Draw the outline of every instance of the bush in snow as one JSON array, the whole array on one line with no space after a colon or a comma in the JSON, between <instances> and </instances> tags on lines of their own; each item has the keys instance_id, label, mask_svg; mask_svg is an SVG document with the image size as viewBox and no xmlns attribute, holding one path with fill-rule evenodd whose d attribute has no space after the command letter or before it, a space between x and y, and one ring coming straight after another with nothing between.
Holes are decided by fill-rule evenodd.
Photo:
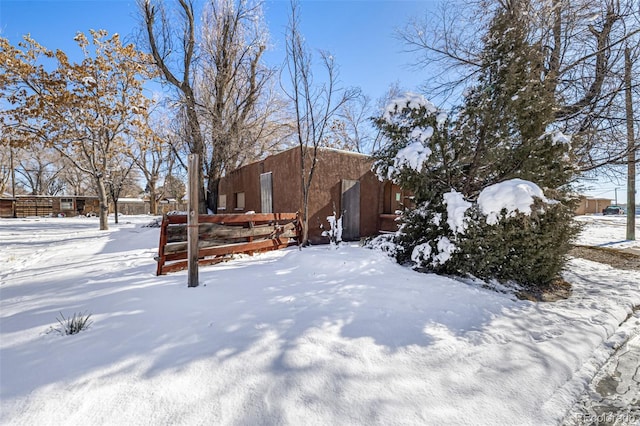
<instances>
[{"instance_id":1,"label":"bush in snow","mask_svg":"<svg viewBox=\"0 0 640 426\"><path fill-rule=\"evenodd\" d=\"M394 256L401 263L412 263L416 269L443 274L517 283L528 287L545 286L557 278L563 267L573 239L580 230L573 220L573 206L548 200L535 184L520 180L512 180L489 187L482 192L477 203L466 202L456 191L444 194L440 203L424 203L416 209L405 212L402 217L403 224L400 229L391 239L395 247L390 247L389 236L386 242L373 240L369 247L383 249Z\"/></svg>"},{"instance_id":2,"label":"bush in snow","mask_svg":"<svg viewBox=\"0 0 640 426\"><path fill-rule=\"evenodd\" d=\"M579 231L579 227L573 220L573 209L562 203L551 202L535 197L528 209L523 211L504 208L496 215L485 215L477 204L468 210L469 224L464 237L459 240L458 251L440 272L465 276L472 276L486 280L496 279L500 282L514 282L529 287L546 286L558 277L564 266L572 241Z\"/></svg>"},{"instance_id":3,"label":"bush in snow","mask_svg":"<svg viewBox=\"0 0 640 426\"><path fill-rule=\"evenodd\" d=\"M395 99L376 122L388 144L376 154L375 170L381 179L389 179L414 192L417 208L404 213L401 219L402 226L393 238L396 249L385 248L402 263L412 262L421 270L504 281L512 280L525 285L547 285L557 276L565 262L571 239L577 234L572 221L572 206L559 191L555 191L555 198L563 202L547 201L541 189L532 182L521 179L504 179L508 175L535 177L554 188L565 183L570 172L561 153L567 149L567 145L546 133L534 138L532 128L511 131L523 123L504 124L503 131L493 131L495 123L488 123L488 132L481 131L483 121L495 116L480 114L481 108L464 108L461 113L462 117L448 117L423 98L416 95L409 95L404 98ZM483 140L476 139L486 133L491 133Z\"/></svg>"},{"instance_id":4,"label":"bush in snow","mask_svg":"<svg viewBox=\"0 0 640 426\"><path fill-rule=\"evenodd\" d=\"M60 317L55 319L58 321L59 325L58 327L52 327L51 330L58 333L62 335L71 335L76 334L86 329L94 322L90 320L92 314L82 313L74 313L73 316L65 318L63 314L60 311Z\"/></svg>"}]
</instances>

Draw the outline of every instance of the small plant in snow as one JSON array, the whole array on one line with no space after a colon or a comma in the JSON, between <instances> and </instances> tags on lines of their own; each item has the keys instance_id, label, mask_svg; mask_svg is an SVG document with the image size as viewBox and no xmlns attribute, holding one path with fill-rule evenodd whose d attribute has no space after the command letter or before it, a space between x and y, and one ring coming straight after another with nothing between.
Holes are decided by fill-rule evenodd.
<instances>
[{"instance_id":1,"label":"small plant in snow","mask_svg":"<svg viewBox=\"0 0 640 426\"><path fill-rule=\"evenodd\" d=\"M323 230L322 235L330 238L330 244L332 248L336 248L342 240L342 215L339 217L337 217L334 206L334 211L332 216L327 216L327 221L329 222L330 228L329 230ZM324 229L323 224L320 228Z\"/></svg>"},{"instance_id":2,"label":"small plant in snow","mask_svg":"<svg viewBox=\"0 0 640 426\"><path fill-rule=\"evenodd\" d=\"M56 318L59 324L59 327L51 327L50 332L55 332L61 335L71 335L76 334L83 330L88 329L93 322L91 319L91 314L83 313L74 313L73 316L65 318L61 311L60 316Z\"/></svg>"}]
</instances>

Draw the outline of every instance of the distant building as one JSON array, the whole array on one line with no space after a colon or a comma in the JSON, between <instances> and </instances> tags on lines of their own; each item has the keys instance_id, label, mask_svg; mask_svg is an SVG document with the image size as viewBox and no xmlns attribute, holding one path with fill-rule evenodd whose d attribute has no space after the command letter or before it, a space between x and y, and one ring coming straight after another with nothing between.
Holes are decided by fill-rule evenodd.
<instances>
[{"instance_id":1,"label":"distant building","mask_svg":"<svg viewBox=\"0 0 640 426\"><path fill-rule=\"evenodd\" d=\"M142 215L149 214L150 210L150 201L140 198L123 198L118 198L118 213L124 215ZM114 214L115 208L114 204L112 201L109 205L109 212Z\"/></svg>"},{"instance_id":2,"label":"distant building","mask_svg":"<svg viewBox=\"0 0 640 426\"><path fill-rule=\"evenodd\" d=\"M67 216L88 215L97 215L99 207L98 197L89 196L77 196L73 195L55 196L31 195L17 195L13 197L4 196L0 197L0 217L6 218L17 217L15 218L56 216L61 215Z\"/></svg>"},{"instance_id":3,"label":"distant building","mask_svg":"<svg viewBox=\"0 0 640 426\"><path fill-rule=\"evenodd\" d=\"M612 200L603 198L592 198L584 196L580 198L580 203L577 208L575 213L576 215L595 214L601 214L604 209L612 204Z\"/></svg>"}]
</instances>

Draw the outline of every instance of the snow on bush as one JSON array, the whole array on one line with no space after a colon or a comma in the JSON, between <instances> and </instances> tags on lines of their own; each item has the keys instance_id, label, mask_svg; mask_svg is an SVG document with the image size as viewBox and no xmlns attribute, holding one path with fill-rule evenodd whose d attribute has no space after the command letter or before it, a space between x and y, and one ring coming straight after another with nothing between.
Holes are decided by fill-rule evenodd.
<instances>
[{"instance_id":1,"label":"snow on bush","mask_svg":"<svg viewBox=\"0 0 640 426\"><path fill-rule=\"evenodd\" d=\"M484 189L480 194L478 198L478 205L482 213L487 216L486 220L487 224L494 225L498 223L498 219L503 209L506 210L506 217L513 217L518 212L528 215L531 213L531 206L534 202L534 197L540 198L543 201L547 201L542 191L539 186L532 182L520 179L512 179L492 185Z\"/></svg>"},{"instance_id":2,"label":"snow on bush","mask_svg":"<svg viewBox=\"0 0 640 426\"><path fill-rule=\"evenodd\" d=\"M387 159L376 163L373 168L380 179L387 179L395 181L405 168L412 171L421 172L423 168L433 153L433 147L429 145L437 127L440 130L447 119L447 114L438 110L435 105L421 95L413 93L407 93L402 96L391 101L386 107L380 120L384 125L392 127L402 135L398 143L389 142L390 147Z\"/></svg>"},{"instance_id":3,"label":"snow on bush","mask_svg":"<svg viewBox=\"0 0 640 426\"><path fill-rule=\"evenodd\" d=\"M423 243L414 247L411 256L411 260L417 264L420 264L422 261L430 258L432 249L429 243Z\"/></svg>"},{"instance_id":4,"label":"snow on bush","mask_svg":"<svg viewBox=\"0 0 640 426\"><path fill-rule=\"evenodd\" d=\"M426 127L418 127L414 128L410 134L410 138L418 141L424 143L433 136L434 130L430 125Z\"/></svg>"},{"instance_id":5,"label":"snow on bush","mask_svg":"<svg viewBox=\"0 0 640 426\"><path fill-rule=\"evenodd\" d=\"M455 235L456 234L463 234L467 226L465 214L472 205L472 203L465 201L462 194L453 190L443 195L444 203L447 208L447 223Z\"/></svg>"},{"instance_id":6,"label":"snow on bush","mask_svg":"<svg viewBox=\"0 0 640 426\"><path fill-rule=\"evenodd\" d=\"M434 256L433 265L442 265L451 259L452 254L457 251L457 246L445 236L440 236L437 241L438 254Z\"/></svg>"},{"instance_id":7,"label":"snow on bush","mask_svg":"<svg viewBox=\"0 0 640 426\"><path fill-rule=\"evenodd\" d=\"M563 144L570 145L571 141L571 137L564 134L560 131L557 131L552 134L552 141L554 145L561 144Z\"/></svg>"},{"instance_id":8,"label":"snow on bush","mask_svg":"<svg viewBox=\"0 0 640 426\"><path fill-rule=\"evenodd\" d=\"M429 101L422 95L410 92L406 92L403 96L393 99L386 107L383 115L383 119L390 123L395 123L394 117L396 117L406 108L413 110L417 110L423 107L427 110L428 113L434 113L438 111L434 104Z\"/></svg>"},{"instance_id":9,"label":"snow on bush","mask_svg":"<svg viewBox=\"0 0 640 426\"><path fill-rule=\"evenodd\" d=\"M397 233L384 233L373 238L367 242L366 241L365 247L374 250L382 252L386 254L390 257L396 257L399 247L395 240Z\"/></svg>"},{"instance_id":10,"label":"snow on bush","mask_svg":"<svg viewBox=\"0 0 640 426\"><path fill-rule=\"evenodd\" d=\"M418 172L422 169L424 162L426 162L431 154L431 150L420 142L417 141L410 144L403 149L399 150L394 160L394 166L389 168L389 172L390 174L403 167L407 167Z\"/></svg>"}]
</instances>

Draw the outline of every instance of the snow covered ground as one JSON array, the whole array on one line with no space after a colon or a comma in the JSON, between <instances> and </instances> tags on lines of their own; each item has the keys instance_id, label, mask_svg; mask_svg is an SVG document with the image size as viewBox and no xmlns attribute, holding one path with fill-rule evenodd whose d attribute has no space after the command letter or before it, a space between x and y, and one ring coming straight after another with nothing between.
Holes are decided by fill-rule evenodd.
<instances>
[{"instance_id":1,"label":"snow covered ground","mask_svg":"<svg viewBox=\"0 0 640 426\"><path fill-rule=\"evenodd\" d=\"M0 219L0 425L132 424L324 424L435 424L522 425L558 424L616 345L639 332L638 328L619 326L640 302L640 271L624 271L581 259L572 259L564 277L574 285L572 298L554 303L533 303L442 277L418 273L396 264L382 254L352 245L291 249L236 260L200 270L201 287L187 289L185 272L156 277L153 257L158 247L158 229L142 227L151 217L125 217L109 231L98 231L97 218ZM640 246L624 241L624 218L586 217L582 244ZM93 326L77 335L64 336L48 331L57 325L56 317L85 311L92 314Z\"/></svg>"},{"instance_id":2,"label":"snow covered ground","mask_svg":"<svg viewBox=\"0 0 640 426\"><path fill-rule=\"evenodd\" d=\"M584 231L577 242L579 244L605 247L621 249L626 248L635 248L640 249L640 216L636 216L636 241L631 241L625 240L626 236L626 216L618 216L586 215L577 217L577 220L586 227Z\"/></svg>"}]
</instances>

